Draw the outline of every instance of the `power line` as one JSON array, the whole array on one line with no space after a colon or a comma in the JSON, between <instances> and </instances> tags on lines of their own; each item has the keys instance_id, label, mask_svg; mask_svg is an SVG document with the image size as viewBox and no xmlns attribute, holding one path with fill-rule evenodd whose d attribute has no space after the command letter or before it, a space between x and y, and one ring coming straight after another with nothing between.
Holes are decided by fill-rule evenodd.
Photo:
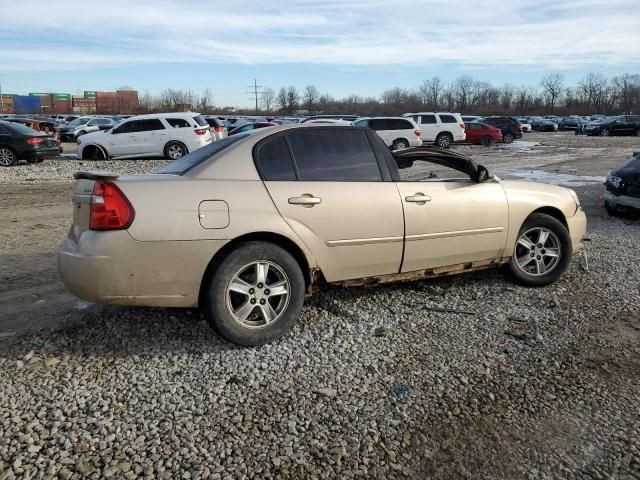
<instances>
[{"instance_id":1,"label":"power line","mask_svg":"<svg viewBox=\"0 0 640 480\"><path fill-rule=\"evenodd\" d=\"M262 90L258 90L263 88L263 86L257 85L257 81L258 80L254 79L254 84L248 87L253 89L253 92L246 92L250 95L255 99L255 109L256 115L258 112L258 101L263 92Z\"/></svg>"}]
</instances>

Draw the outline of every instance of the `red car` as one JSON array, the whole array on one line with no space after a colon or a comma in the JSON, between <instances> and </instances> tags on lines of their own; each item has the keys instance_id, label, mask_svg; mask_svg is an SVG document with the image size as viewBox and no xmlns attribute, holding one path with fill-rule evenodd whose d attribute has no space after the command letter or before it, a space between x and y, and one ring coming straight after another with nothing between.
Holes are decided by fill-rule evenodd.
<instances>
[{"instance_id":1,"label":"red car","mask_svg":"<svg viewBox=\"0 0 640 480\"><path fill-rule=\"evenodd\" d=\"M471 122L469 123L465 123L465 128L466 138L465 143L480 144L486 146L491 146L493 143L502 142L502 133L500 129L490 125L476 122Z\"/></svg>"},{"instance_id":2,"label":"red car","mask_svg":"<svg viewBox=\"0 0 640 480\"><path fill-rule=\"evenodd\" d=\"M276 126L278 124L271 122L257 122L253 123L246 123L230 130L228 134L230 136L240 133L247 132L253 130L272 126Z\"/></svg>"}]
</instances>

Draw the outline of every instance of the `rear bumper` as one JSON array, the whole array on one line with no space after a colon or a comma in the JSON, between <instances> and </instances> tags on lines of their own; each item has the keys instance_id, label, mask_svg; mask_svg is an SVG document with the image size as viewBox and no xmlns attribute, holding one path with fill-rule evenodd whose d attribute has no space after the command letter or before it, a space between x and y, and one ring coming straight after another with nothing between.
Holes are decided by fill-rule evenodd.
<instances>
[{"instance_id":1,"label":"rear bumper","mask_svg":"<svg viewBox=\"0 0 640 480\"><path fill-rule=\"evenodd\" d=\"M26 150L19 152L18 156L22 159L27 160L31 160L50 157L57 157L59 154L59 146L54 146L56 147L42 148Z\"/></svg>"},{"instance_id":2,"label":"rear bumper","mask_svg":"<svg viewBox=\"0 0 640 480\"><path fill-rule=\"evenodd\" d=\"M586 216L583 210L580 207L577 212L573 216L566 219L572 243L573 249L573 253L575 253L581 249L583 245L582 240L586 232L587 221Z\"/></svg>"},{"instance_id":3,"label":"rear bumper","mask_svg":"<svg viewBox=\"0 0 640 480\"><path fill-rule=\"evenodd\" d=\"M640 198L638 198L622 195L618 195L608 192L607 192L605 196L605 207L609 209L618 210L627 210L631 209L640 211Z\"/></svg>"},{"instance_id":4,"label":"rear bumper","mask_svg":"<svg viewBox=\"0 0 640 480\"><path fill-rule=\"evenodd\" d=\"M107 232L84 231L76 243L72 233L58 246L57 259L59 274L68 291L84 300L94 302L127 305L169 307L197 307L201 281L212 257L228 241L220 240L154 242L141 242L134 240L125 230Z\"/></svg>"}]
</instances>

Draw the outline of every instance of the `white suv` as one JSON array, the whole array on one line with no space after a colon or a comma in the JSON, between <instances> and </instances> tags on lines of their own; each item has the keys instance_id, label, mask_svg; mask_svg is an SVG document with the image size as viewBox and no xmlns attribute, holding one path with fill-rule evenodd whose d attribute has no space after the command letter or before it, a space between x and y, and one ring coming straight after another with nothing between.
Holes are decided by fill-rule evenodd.
<instances>
[{"instance_id":1,"label":"white suv","mask_svg":"<svg viewBox=\"0 0 640 480\"><path fill-rule=\"evenodd\" d=\"M408 113L403 115L403 117L412 118L417 124L422 132L422 139L424 143L433 143L442 148L449 148L453 142L462 142L466 140L465 127L464 123L459 113L439 112L420 112L418 113Z\"/></svg>"},{"instance_id":2,"label":"white suv","mask_svg":"<svg viewBox=\"0 0 640 480\"><path fill-rule=\"evenodd\" d=\"M412 118L392 117L375 117L373 118L365 118L359 119L353 122L353 126L364 127L368 127L375 131L383 140L387 146L394 150L422 146L421 131Z\"/></svg>"},{"instance_id":3,"label":"white suv","mask_svg":"<svg viewBox=\"0 0 640 480\"><path fill-rule=\"evenodd\" d=\"M129 118L107 131L94 132L78 137L78 155L83 159L132 158L137 157L164 157L175 160L195 150L212 142L212 138L209 126L205 119L198 113L189 112L187 113L170 113L142 115Z\"/></svg>"}]
</instances>

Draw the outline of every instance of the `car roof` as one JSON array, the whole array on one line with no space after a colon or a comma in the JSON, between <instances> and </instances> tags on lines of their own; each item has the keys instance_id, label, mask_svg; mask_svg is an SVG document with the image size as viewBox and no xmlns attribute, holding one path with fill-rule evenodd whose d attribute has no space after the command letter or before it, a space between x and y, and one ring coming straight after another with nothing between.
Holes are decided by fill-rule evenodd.
<instances>
[{"instance_id":1,"label":"car roof","mask_svg":"<svg viewBox=\"0 0 640 480\"><path fill-rule=\"evenodd\" d=\"M188 117L192 118L196 116L200 115L200 113L194 112L172 112L168 113L162 113L139 115L133 116L128 118L127 120L141 120L146 119L167 118L173 118Z\"/></svg>"}]
</instances>

